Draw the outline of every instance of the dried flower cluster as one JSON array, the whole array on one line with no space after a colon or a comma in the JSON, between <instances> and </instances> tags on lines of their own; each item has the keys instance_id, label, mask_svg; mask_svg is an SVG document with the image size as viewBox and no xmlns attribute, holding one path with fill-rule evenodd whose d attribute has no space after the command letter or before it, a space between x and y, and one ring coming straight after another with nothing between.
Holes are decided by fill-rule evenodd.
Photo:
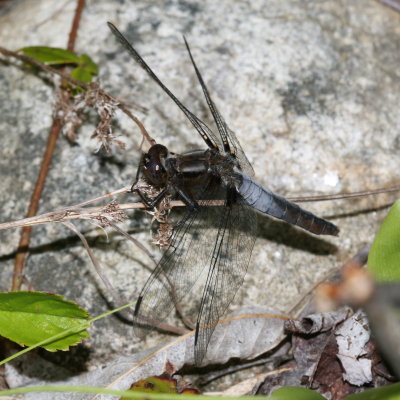
<instances>
[{"instance_id":1,"label":"dried flower cluster","mask_svg":"<svg viewBox=\"0 0 400 400\"><path fill-rule=\"evenodd\" d=\"M117 223L122 221L128 217L124 211L120 209L118 202L114 200L101 209L101 211L95 216L92 218L99 221L102 226L108 226L113 223Z\"/></svg>"},{"instance_id":2,"label":"dried flower cluster","mask_svg":"<svg viewBox=\"0 0 400 400\"><path fill-rule=\"evenodd\" d=\"M71 141L76 141L76 134L77 130L85 118L85 112L87 112L87 107L94 108L98 113L100 120L91 137L97 138L100 144L97 150L98 152L102 146L107 152L111 152L111 144L115 144L121 148L125 148L125 144L113 135L112 126L112 121L119 103L103 93L99 88L98 83L92 83L90 89L72 96L68 95L66 91L58 90L57 101L58 117L62 119L63 123L63 134Z\"/></svg>"},{"instance_id":3,"label":"dried flower cluster","mask_svg":"<svg viewBox=\"0 0 400 400\"><path fill-rule=\"evenodd\" d=\"M86 104L82 100L82 94L77 95L73 96L67 91L58 89L56 92L56 104L55 109L57 113L57 117L62 120L62 132L71 142L75 142L77 138L76 134L77 130L82 123L84 119L84 111Z\"/></svg>"},{"instance_id":4,"label":"dried flower cluster","mask_svg":"<svg viewBox=\"0 0 400 400\"><path fill-rule=\"evenodd\" d=\"M153 237L153 243L161 248L167 247L170 243L171 236L173 231L173 227L171 225L168 221L168 217L171 209L171 198L167 195L155 206L153 210L146 210L146 212L153 216L152 223L156 221L160 224L156 234ZM137 183L134 185L133 189L139 191L147 198L151 200L157 197L161 190L156 188L148 183L144 179L139 179Z\"/></svg>"}]
</instances>

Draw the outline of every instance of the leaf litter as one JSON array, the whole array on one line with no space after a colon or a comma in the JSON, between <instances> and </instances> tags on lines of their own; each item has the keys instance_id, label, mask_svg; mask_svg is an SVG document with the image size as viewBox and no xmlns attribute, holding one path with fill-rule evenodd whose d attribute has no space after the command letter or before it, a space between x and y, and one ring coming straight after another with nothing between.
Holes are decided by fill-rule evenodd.
<instances>
[{"instance_id":1,"label":"leaf litter","mask_svg":"<svg viewBox=\"0 0 400 400\"><path fill-rule=\"evenodd\" d=\"M278 375L267 376L265 381L255 393L260 394L269 394L283 386L301 386L316 390L325 397L334 400L341 400L352 394L363 392L366 388L383 386L391 383L390 374L382 361L370 336L370 330L367 318L364 312L359 310L354 313L347 307L337 310L339 311L308 315L296 321L289 320L285 324L286 330L292 334L292 350L294 361L294 369Z\"/></svg>"}]
</instances>

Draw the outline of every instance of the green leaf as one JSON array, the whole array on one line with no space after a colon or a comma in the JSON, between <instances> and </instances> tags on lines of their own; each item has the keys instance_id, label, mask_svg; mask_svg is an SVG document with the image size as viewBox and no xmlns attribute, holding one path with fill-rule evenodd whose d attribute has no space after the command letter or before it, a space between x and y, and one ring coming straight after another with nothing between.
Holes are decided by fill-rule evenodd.
<instances>
[{"instance_id":1,"label":"green leaf","mask_svg":"<svg viewBox=\"0 0 400 400\"><path fill-rule=\"evenodd\" d=\"M72 328L76 331L87 328L89 316L87 312L74 303L64 300L61 296L38 292L11 292L7 293L0 293L0 335L20 344L30 346L42 341L52 336ZM42 346L49 351L63 350L67 350L69 346L78 344L81 340L90 337L86 329L79 332L71 334L63 338Z\"/></svg>"},{"instance_id":2,"label":"green leaf","mask_svg":"<svg viewBox=\"0 0 400 400\"><path fill-rule=\"evenodd\" d=\"M77 67L71 72L70 76L75 79L79 80L83 82L87 82L88 83L92 81L92 74L87 71L84 67Z\"/></svg>"},{"instance_id":3,"label":"green leaf","mask_svg":"<svg viewBox=\"0 0 400 400\"><path fill-rule=\"evenodd\" d=\"M368 269L377 281L384 282L389 282L400 281L400 199L394 203L382 224L372 244L368 259Z\"/></svg>"},{"instance_id":4,"label":"green leaf","mask_svg":"<svg viewBox=\"0 0 400 400\"><path fill-rule=\"evenodd\" d=\"M93 75L97 75L98 73L98 67L96 63L86 54L82 54L80 57L79 64L80 66L84 67L86 71Z\"/></svg>"},{"instance_id":5,"label":"green leaf","mask_svg":"<svg viewBox=\"0 0 400 400\"><path fill-rule=\"evenodd\" d=\"M346 397L346 400L400 400L400 383L397 383L379 388L364 391L364 392Z\"/></svg>"},{"instance_id":6,"label":"green leaf","mask_svg":"<svg viewBox=\"0 0 400 400\"><path fill-rule=\"evenodd\" d=\"M67 50L60 48L49 47L43 46L22 47L19 51L23 52L25 55L33 58L40 62L53 65L58 64L79 64L80 60L80 57L73 53Z\"/></svg>"},{"instance_id":7,"label":"green leaf","mask_svg":"<svg viewBox=\"0 0 400 400\"><path fill-rule=\"evenodd\" d=\"M273 392L269 398L272 400L326 400L326 398L316 392L312 390L300 387L289 386L283 387Z\"/></svg>"},{"instance_id":8,"label":"green leaf","mask_svg":"<svg viewBox=\"0 0 400 400\"><path fill-rule=\"evenodd\" d=\"M152 376L136 382L132 384L129 390L133 392L139 393L143 393L143 399L149 398L146 394L166 393L169 394L184 394L190 396L197 395L201 393L196 389L188 387L178 387L178 383L176 379L166 374L158 376ZM127 400L127 397L123 397L119 400Z\"/></svg>"}]
</instances>

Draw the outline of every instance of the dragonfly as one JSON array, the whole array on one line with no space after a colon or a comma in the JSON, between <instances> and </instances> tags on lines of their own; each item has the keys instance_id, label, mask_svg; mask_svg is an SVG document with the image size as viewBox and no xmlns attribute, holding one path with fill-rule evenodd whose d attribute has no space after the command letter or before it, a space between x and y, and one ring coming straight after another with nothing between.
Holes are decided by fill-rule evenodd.
<instances>
[{"instance_id":1,"label":"dragonfly","mask_svg":"<svg viewBox=\"0 0 400 400\"><path fill-rule=\"evenodd\" d=\"M145 199L143 194L138 193L149 207L155 207L166 195L175 196L186 205L183 215L173 229L168 247L138 296L134 312L135 322L140 325L165 320L174 308L174 302L188 301L191 291L202 274L205 278L197 311L194 342L194 363L199 366L202 362L215 327L228 308L242 284L248 268L257 232L257 214L262 214L282 220L317 235L338 235L340 229L332 223L311 213L264 187L255 180L253 170L235 134L228 126L218 110L195 62L187 40L183 38L196 75L217 129L217 134L181 102L158 77L130 43L110 21L108 25L114 35L131 56L172 100L185 115L207 146L205 150L193 150L180 154L172 153L162 144L153 144L147 152L143 154L138 173L148 183L161 191L154 199Z\"/></svg>"}]
</instances>

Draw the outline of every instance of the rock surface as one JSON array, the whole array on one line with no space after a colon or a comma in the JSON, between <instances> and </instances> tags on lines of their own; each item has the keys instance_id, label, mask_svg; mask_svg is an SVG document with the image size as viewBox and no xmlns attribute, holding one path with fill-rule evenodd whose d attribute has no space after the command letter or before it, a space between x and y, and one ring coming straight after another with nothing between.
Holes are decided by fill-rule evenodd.
<instances>
[{"instance_id":1,"label":"rock surface","mask_svg":"<svg viewBox=\"0 0 400 400\"><path fill-rule=\"evenodd\" d=\"M400 118L399 39L400 14L372 0L336 1L219 1L127 1L89 0L83 14L76 51L89 54L100 66L100 82L105 89L126 102L134 101L148 108L147 114L134 111L155 139L175 152L204 147L202 142L178 109L126 54L107 28L106 21L110 20L125 34L158 75L193 112L206 121L212 123L183 43L182 34L188 39L194 56L220 111L237 135L260 181L275 192L286 196L358 191L393 185L397 182ZM330 219L341 228L340 238L315 238L281 223L260 217L259 235L246 279L232 306L260 304L286 313L317 282L372 239L388 209L379 207L394 201L396 194L365 198L307 204L305 208ZM50 126L54 96L53 88L29 69L22 69L12 60L0 61L0 136L1 222L23 218L33 189ZM114 133L127 144L126 152L116 149L112 156L94 152L99 144L90 139L96 117L94 113L80 129L77 145L73 146L60 136L40 208L40 213L76 203L130 184L134 176L139 157L140 133L136 126L119 113ZM54 224L34 228L26 275L33 289L62 294L88 308L94 316L108 310L99 281L79 240L65 227ZM30 45L65 46L75 5L72 1L62 5L50 0L16 1L0 15L1 45L13 50ZM87 223L78 225L87 236L111 281L124 295L133 300L148 276L151 265L145 256L119 235L110 235L109 242L101 231ZM142 348L161 339L151 334L146 344L133 337L131 327L113 317L96 322L91 330L92 338L87 357L90 366ZM1 290L9 289L19 231L0 232ZM150 248L149 218L132 212L130 221L121 225Z\"/></svg>"}]
</instances>

